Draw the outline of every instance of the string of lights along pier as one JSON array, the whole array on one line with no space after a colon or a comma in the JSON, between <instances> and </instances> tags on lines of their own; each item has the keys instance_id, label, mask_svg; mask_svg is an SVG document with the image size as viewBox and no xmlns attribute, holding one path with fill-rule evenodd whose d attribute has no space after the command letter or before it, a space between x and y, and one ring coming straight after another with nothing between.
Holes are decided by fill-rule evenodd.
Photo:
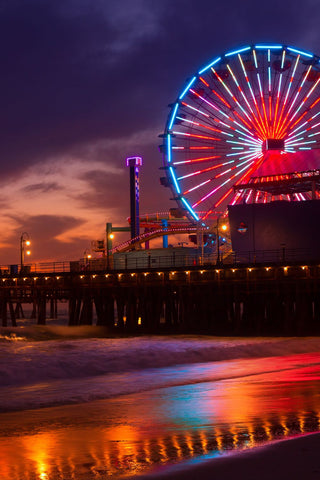
<instances>
[{"instance_id":1,"label":"string of lights along pier","mask_svg":"<svg viewBox=\"0 0 320 480\"><path fill-rule=\"evenodd\" d=\"M234 185L247 184L252 177L291 173L319 168L320 155L320 57L294 47L275 44L256 44L235 49L213 59L188 80L176 101L171 107L163 137L164 167L169 184L178 203L186 211L193 222L203 221L207 223L216 210L222 211L230 204L258 202L265 203L274 200L302 201L311 198L308 193L299 192L276 197L270 193L247 189L234 190Z\"/></svg>"}]
</instances>

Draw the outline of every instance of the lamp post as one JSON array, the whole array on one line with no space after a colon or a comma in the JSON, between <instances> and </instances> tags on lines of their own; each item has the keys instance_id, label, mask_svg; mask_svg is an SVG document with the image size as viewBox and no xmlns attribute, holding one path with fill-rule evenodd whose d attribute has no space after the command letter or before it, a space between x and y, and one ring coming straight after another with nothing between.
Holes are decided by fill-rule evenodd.
<instances>
[{"instance_id":1,"label":"lamp post","mask_svg":"<svg viewBox=\"0 0 320 480\"><path fill-rule=\"evenodd\" d=\"M90 260L92 257L92 256L89 249L86 249L84 252L84 265L85 269L89 269L88 268L90 264Z\"/></svg>"},{"instance_id":2,"label":"lamp post","mask_svg":"<svg viewBox=\"0 0 320 480\"><path fill-rule=\"evenodd\" d=\"M216 265L221 265L220 250L219 232L219 216L217 219L216 230L218 231L216 232L217 250L217 256ZM224 224L221 226L221 230L225 232L227 229L228 228L226 224Z\"/></svg>"},{"instance_id":3,"label":"lamp post","mask_svg":"<svg viewBox=\"0 0 320 480\"><path fill-rule=\"evenodd\" d=\"M27 246L28 248L31 244L30 238L28 233L27 232L23 232L21 235L20 240L20 271L22 272L24 268L24 265L25 255L30 255L31 253L32 252L28 249L26 249Z\"/></svg>"}]
</instances>

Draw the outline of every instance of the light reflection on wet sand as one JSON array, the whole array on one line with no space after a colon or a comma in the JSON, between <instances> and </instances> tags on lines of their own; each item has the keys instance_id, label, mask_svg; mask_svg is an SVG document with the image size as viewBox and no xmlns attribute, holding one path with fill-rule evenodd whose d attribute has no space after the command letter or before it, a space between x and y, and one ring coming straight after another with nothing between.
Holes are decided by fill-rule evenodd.
<instances>
[{"instance_id":1,"label":"light reflection on wet sand","mask_svg":"<svg viewBox=\"0 0 320 480\"><path fill-rule=\"evenodd\" d=\"M82 480L114 478L120 475L132 475L141 473L153 466L200 456L218 454L228 450L250 448L261 443L298 434L319 430L320 412L320 393L319 367L317 365L298 369L216 382L210 382L155 390L86 404L4 414L0 415L0 480Z\"/></svg>"}]
</instances>

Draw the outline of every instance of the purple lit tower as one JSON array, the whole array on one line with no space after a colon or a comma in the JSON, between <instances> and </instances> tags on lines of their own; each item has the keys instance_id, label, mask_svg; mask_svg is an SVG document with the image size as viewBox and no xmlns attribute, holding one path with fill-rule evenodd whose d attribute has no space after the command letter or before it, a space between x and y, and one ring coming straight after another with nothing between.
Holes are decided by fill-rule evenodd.
<instances>
[{"instance_id":1,"label":"purple lit tower","mask_svg":"<svg viewBox=\"0 0 320 480\"><path fill-rule=\"evenodd\" d=\"M130 157L126 159L126 164L130 169L130 207L131 229L131 238L135 238L140 234L139 217L139 167L142 166L142 157Z\"/></svg>"}]
</instances>

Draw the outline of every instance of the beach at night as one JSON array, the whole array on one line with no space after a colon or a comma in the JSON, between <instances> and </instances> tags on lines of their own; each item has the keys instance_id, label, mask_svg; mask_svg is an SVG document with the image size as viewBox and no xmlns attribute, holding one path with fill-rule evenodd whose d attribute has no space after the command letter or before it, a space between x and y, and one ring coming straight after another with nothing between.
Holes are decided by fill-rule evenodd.
<instances>
[{"instance_id":1,"label":"beach at night","mask_svg":"<svg viewBox=\"0 0 320 480\"><path fill-rule=\"evenodd\" d=\"M0 480L285 480L320 480L320 222L320 9L314 0L223 2L204 0L4 0L0 1L0 170Z\"/></svg>"},{"instance_id":2,"label":"beach at night","mask_svg":"<svg viewBox=\"0 0 320 480\"><path fill-rule=\"evenodd\" d=\"M287 458L288 452L303 452L311 458L307 468L316 468L311 457L319 438L315 435L300 437L318 431L320 406L319 389L320 357L316 352L320 341L316 338L241 338L237 339L200 336L155 336L124 338L87 338L82 327L82 338L66 337L65 327L58 327L53 339L53 325L45 335L45 327L27 329L24 336L23 327L7 335L1 334L2 356L6 358L0 369L2 387L0 394L1 420L0 441L1 449L0 468L2 480L39 479L91 479L150 474L166 478L205 478L216 470L226 478L236 469L239 473L238 478L245 478L244 472L253 471L268 458ZM278 471L282 472L280 459Z\"/></svg>"}]
</instances>

